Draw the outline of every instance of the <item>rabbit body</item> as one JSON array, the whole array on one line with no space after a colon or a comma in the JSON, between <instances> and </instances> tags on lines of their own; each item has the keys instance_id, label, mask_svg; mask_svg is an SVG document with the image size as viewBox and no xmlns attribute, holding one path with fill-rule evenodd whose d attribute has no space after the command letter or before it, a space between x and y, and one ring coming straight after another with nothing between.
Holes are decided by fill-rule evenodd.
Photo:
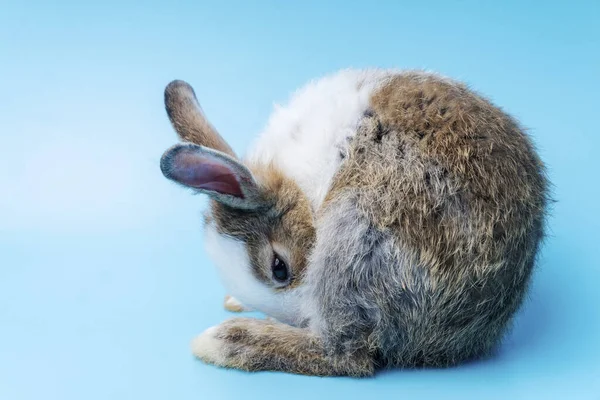
<instances>
[{"instance_id":1,"label":"rabbit body","mask_svg":"<svg viewBox=\"0 0 600 400\"><path fill-rule=\"evenodd\" d=\"M543 165L527 135L510 116L462 84L430 73L390 70L346 70L314 82L295 94L287 107L279 107L244 160L240 161L215 131L185 129L195 118L177 110L189 110L193 91L181 83L167 87L167 110L182 139L195 144L182 144L167 151L160 166L167 177L213 197L206 219L206 249L218 268L228 292L243 304L272 316L278 321L236 318L209 329L193 341L193 353L208 363L247 370L276 370L302 374L369 376L382 367L448 366L490 354L497 347L524 298L544 232L547 186Z\"/></svg>"}]
</instances>

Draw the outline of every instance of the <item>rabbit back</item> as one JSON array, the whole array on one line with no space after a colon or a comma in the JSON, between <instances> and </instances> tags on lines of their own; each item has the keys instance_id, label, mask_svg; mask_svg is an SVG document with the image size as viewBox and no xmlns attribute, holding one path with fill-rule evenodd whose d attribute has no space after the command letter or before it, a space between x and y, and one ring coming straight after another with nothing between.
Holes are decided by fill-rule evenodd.
<instances>
[{"instance_id":1,"label":"rabbit back","mask_svg":"<svg viewBox=\"0 0 600 400\"><path fill-rule=\"evenodd\" d=\"M433 75L409 72L396 75L372 93L369 104L348 147L348 153L334 176L317 221L317 238L307 275L308 302L305 311L313 329L325 338L326 347L333 353L373 352L382 364L410 366L430 365L445 366L490 353L501 340L525 295L543 234L547 189L544 167L528 137L513 119L488 101L462 85Z\"/></svg>"}]
</instances>

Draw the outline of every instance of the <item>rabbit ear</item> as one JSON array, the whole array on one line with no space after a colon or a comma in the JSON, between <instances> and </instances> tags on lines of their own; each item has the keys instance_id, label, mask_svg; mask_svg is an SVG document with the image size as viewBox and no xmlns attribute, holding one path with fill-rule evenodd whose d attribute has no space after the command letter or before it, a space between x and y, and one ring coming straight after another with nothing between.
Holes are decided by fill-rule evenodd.
<instances>
[{"instance_id":1,"label":"rabbit ear","mask_svg":"<svg viewBox=\"0 0 600 400\"><path fill-rule=\"evenodd\" d=\"M226 154L190 143L176 145L167 150L162 156L160 166L164 176L180 184L206 194L218 201L232 207L242 209L254 209L262 207L266 204L264 197L251 172L243 165Z\"/></svg>"},{"instance_id":2,"label":"rabbit ear","mask_svg":"<svg viewBox=\"0 0 600 400\"><path fill-rule=\"evenodd\" d=\"M174 128L182 140L213 149L226 154L232 157L236 158L235 154L231 148L210 123L205 116L198 102L193 89L188 83L180 80L174 80L166 87L164 95L165 107L170 120Z\"/></svg>"}]
</instances>

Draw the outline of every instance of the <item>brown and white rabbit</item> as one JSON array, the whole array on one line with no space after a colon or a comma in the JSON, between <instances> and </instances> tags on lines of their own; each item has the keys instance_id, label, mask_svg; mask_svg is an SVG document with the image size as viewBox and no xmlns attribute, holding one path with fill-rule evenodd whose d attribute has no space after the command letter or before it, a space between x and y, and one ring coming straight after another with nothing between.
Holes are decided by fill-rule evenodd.
<instances>
[{"instance_id":1,"label":"brown and white rabbit","mask_svg":"<svg viewBox=\"0 0 600 400\"><path fill-rule=\"evenodd\" d=\"M275 319L234 318L207 330L192 342L193 354L208 363L251 371L276 370L302 374L367 376L384 367L447 366L489 354L496 348L524 297L544 231L547 185L543 166L526 134L510 116L460 83L433 74L387 70L345 70L311 83L293 96L288 106L276 109L265 131L244 160L239 158L205 118L190 85L174 80L165 90L166 108L172 124L184 142L167 150L160 161L165 177L211 197L210 209L205 216L206 250L217 266L227 290L234 297L227 300L226 307L237 311L252 307Z\"/></svg>"}]
</instances>

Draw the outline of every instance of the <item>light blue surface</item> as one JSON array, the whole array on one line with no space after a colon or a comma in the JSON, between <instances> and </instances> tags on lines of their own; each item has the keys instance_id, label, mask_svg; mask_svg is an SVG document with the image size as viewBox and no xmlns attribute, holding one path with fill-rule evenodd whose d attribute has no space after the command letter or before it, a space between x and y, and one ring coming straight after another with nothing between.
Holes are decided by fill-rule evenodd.
<instances>
[{"instance_id":1,"label":"light blue surface","mask_svg":"<svg viewBox=\"0 0 600 400\"><path fill-rule=\"evenodd\" d=\"M598 150L599 146L600 2L457 2L423 3L330 1L279 2L258 0L245 2L81 2L0 2L0 399L286 399L347 398L600 399L600 240ZM205 200L169 183L159 172L158 161L162 151L177 141L161 105L163 88L174 77L191 81L208 115L237 150L241 152L266 121L273 102L285 100L290 92L311 78L348 66L418 67L432 69L468 82L519 118L530 129L549 168L556 200L549 235L529 301L497 358L447 370L385 372L370 380L315 378L269 373L250 374L209 367L193 359L187 347L192 336L230 316L222 307L223 290L200 244L200 212Z\"/></svg>"}]
</instances>

